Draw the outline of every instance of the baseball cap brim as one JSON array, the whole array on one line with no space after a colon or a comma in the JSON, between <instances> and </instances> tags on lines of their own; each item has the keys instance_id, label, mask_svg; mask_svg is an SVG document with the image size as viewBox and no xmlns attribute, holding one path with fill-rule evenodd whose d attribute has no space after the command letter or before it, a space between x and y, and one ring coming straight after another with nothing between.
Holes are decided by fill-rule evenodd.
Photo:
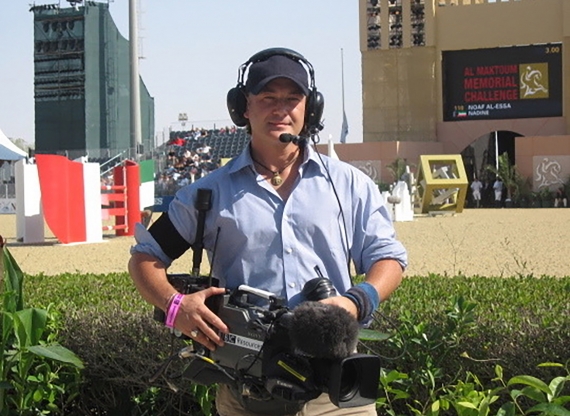
<instances>
[{"instance_id":1,"label":"baseball cap brim","mask_svg":"<svg viewBox=\"0 0 570 416\"><path fill-rule=\"evenodd\" d=\"M256 95L260 93L265 88L269 82L279 78L285 78L294 82L300 89L304 95L309 95L308 79L307 72L301 63L288 57L281 55L274 55L263 61L253 63L249 69L247 81L245 87L246 92Z\"/></svg>"}]
</instances>

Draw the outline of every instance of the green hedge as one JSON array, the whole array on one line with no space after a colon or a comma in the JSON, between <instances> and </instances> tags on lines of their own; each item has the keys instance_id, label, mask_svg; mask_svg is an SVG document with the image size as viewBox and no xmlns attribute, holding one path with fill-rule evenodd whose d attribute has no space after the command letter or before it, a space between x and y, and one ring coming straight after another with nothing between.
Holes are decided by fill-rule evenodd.
<instances>
[{"instance_id":1,"label":"green hedge","mask_svg":"<svg viewBox=\"0 0 570 416\"><path fill-rule=\"evenodd\" d=\"M528 278L446 277L431 275L427 277L407 277L390 300L381 305L382 316L377 325L382 331L394 333L397 327L403 337L399 342L380 342L372 345L383 358L383 367L411 374L426 364L417 360L427 360L438 372L437 383L451 383L471 371L485 382L494 379L496 365L500 364L506 377L517 375L533 375L542 379L550 378L558 368L537 369L538 364L545 362L567 363L570 359L570 278ZM163 378L152 384L148 381L165 359L181 346L180 341L171 339L166 329L152 320L152 308L142 300L126 274L90 275L63 274L58 276L26 276L25 288L27 304L43 308L51 304L63 313L64 320L60 343L76 353L85 362L84 385L78 404L78 414L168 414L176 409L182 409L180 414L201 414L197 403L206 393L175 379L168 380L180 387L177 393L167 388L167 381ZM465 305L474 304L472 321L457 325L464 317ZM418 389L416 400L422 400L421 394L430 394ZM409 414L404 403L400 414ZM170 369L171 374L180 369L175 367Z\"/></svg>"},{"instance_id":2,"label":"green hedge","mask_svg":"<svg viewBox=\"0 0 570 416\"><path fill-rule=\"evenodd\" d=\"M450 307L450 299L454 296L463 296L466 300L476 304L474 328L466 335L462 345L473 359L490 360L488 365L476 364L477 369L492 368L491 363L499 362L513 374L530 374L536 372L536 365L546 361L558 361L563 363L570 358L570 278L532 277L499 278L469 277L460 276L451 278L434 275L426 277L406 278L390 300L383 305L382 309L384 313L396 320L405 311L411 312L416 322L429 322L442 325L445 310ZM462 365L467 365L470 361L465 359Z\"/></svg>"}]
</instances>

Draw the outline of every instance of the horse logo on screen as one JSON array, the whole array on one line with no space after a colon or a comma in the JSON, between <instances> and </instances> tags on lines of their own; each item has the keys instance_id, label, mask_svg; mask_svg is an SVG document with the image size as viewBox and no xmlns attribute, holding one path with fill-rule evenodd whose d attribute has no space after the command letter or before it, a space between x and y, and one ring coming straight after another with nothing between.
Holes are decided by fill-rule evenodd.
<instances>
[{"instance_id":1,"label":"horse logo on screen","mask_svg":"<svg viewBox=\"0 0 570 416\"><path fill-rule=\"evenodd\" d=\"M545 157L536 167L535 174L536 172L535 181L539 188L544 187L549 187L550 185L562 183L564 182L561 177L561 173L562 169L561 164L556 160L552 160Z\"/></svg>"},{"instance_id":2,"label":"horse logo on screen","mask_svg":"<svg viewBox=\"0 0 570 416\"><path fill-rule=\"evenodd\" d=\"M549 98L548 83L548 63L535 63L533 64L526 64L520 65L520 95L521 99Z\"/></svg>"}]
</instances>

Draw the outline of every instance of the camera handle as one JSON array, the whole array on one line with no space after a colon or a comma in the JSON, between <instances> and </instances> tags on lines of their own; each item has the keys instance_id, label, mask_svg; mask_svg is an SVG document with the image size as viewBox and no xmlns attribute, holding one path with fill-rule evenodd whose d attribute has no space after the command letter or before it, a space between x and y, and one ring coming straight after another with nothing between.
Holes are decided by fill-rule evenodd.
<instances>
[{"instance_id":1,"label":"camera handle","mask_svg":"<svg viewBox=\"0 0 570 416\"><path fill-rule=\"evenodd\" d=\"M248 286L249 285L240 285L237 290L244 292L255 295L264 299L269 300L271 300L276 296L271 292L260 289Z\"/></svg>"},{"instance_id":2,"label":"camera handle","mask_svg":"<svg viewBox=\"0 0 570 416\"><path fill-rule=\"evenodd\" d=\"M286 300L278 296L271 292L256 288L246 285L240 285L232 294L232 301L236 304L241 304L240 300L240 296L246 294L250 294L256 296L260 298L268 301L270 310L277 308L281 308L285 306Z\"/></svg>"},{"instance_id":3,"label":"camera handle","mask_svg":"<svg viewBox=\"0 0 570 416\"><path fill-rule=\"evenodd\" d=\"M211 189L199 188L197 192L195 207L198 211L198 216L195 241L193 245L191 246L193 251L193 255L192 276L200 276L200 267L202 260L203 251L204 245L203 241L204 237L206 213L211 209L211 201L212 191Z\"/></svg>"}]
</instances>

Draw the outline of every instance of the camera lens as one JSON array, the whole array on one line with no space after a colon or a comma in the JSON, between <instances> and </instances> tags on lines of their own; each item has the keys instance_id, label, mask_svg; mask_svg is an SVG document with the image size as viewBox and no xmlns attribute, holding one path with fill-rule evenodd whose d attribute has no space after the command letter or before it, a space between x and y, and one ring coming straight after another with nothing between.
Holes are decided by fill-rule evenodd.
<instances>
[{"instance_id":1,"label":"camera lens","mask_svg":"<svg viewBox=\"0 0 570 416\"><path fill-rule=\"evenodd\" d=\"M354 360L345 362L342 369L340 385L339 398L339 402L346 402L352 400L359 390L360 370L360 365Z\"/></svg>"}]
</instances>

